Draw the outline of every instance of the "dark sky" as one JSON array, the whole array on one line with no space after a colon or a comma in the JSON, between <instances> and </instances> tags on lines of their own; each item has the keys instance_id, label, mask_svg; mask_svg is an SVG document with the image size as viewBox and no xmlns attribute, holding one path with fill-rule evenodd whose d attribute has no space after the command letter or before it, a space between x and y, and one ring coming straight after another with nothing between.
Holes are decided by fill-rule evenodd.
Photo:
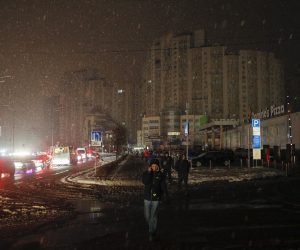
<instances>
[{"instance_id":1,"label":"dark sky","mask_svg":"<svg viewBox=\"0 0 300 250\"><path fill-rule=\"evenodd\" d=\"M242 0L230 1L210 0L170 1L156 0L80 0L74 1L54 0L50 1L44 0L6 0L1 2L0 19L0 64L2 68L13 74L22 76L27 83L40 85L44 82L47 86L60 77L63 71L77 69L87 66L98 67L109 78L114 78L120 80L131 81L137 73L140 65L139 60L143 59L152 40L169 31L179 32L205 28L210 42L217 42L239 47L268 49L275 52L288 63L296 63L290 71L299 70L299 63L295 60L299 51L300 20L298 16L300 4L295 0L284 1L274 0Z\"/></svg>"},{"instance_id":2,"label":"dark sky","mask_svg":"<svg viewBox=\"0 0 300 250\"><path fill-rule=\"evenodd\" d=\"M98 68L110 81L137 83L141 74L141 66L151 43L155 39L170 31L176 32L191 31L201 28L206 30L209 43L218 43L238 48L250 48L270 50L276 53L284 62L286 66L288 79L287 90L298 90L295 79L299 80L300 70L299 56L300 52L300 5L298 0L222 0L106 0L50 0L0 0L0 72L3 76L7 74L16 76L11 83L19 89L18 99L24 110L23 114L32 115L34 120L39 120L39 111L36 111L42 96L56 93L59 80L65 71L76 70L86 67Z\"/></svg>"}]
</instances>

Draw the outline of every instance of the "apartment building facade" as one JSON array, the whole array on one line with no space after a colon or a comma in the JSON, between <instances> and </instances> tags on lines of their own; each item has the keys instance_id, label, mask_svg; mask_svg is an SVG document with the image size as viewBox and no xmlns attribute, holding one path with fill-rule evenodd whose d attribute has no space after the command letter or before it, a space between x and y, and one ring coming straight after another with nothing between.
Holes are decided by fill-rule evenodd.
<instances>
[{"instance_id":1,"label":"apartment building facade","mask_svg":"<svg viewBox=\"0 0 300 250\"><path fill-rule=\"evenodd\" d=\"M142 128L138 131L139 145L143 145L150 148L161 149L165 149L176 148L181 145L201 145L205 142L200 133L199 133L201 125L206 124L207 122L207 117L202 115L180 115L179 113L169 112L169 114L165 114L160 116L146 116L142 118ZM188 128L188 137L187 134L187 126L186 128L187 121L189 125ZM169 131L165 134L163 134L163 131Z\"/></svg>"},{"instance_id":2,"label":"apartment building facade","mask_svg":"<svg viewBox=\"0 0 300 250\"><path fill-rule=\"evenodd\" d=\"M212 119L224 119L237 120L242 123L248 120L252 113L258 112L273 104L280 105L285 103L283 66L273 53L254 50L241 50L232 52L225 46L205 44L205 37L204 30L176 35L169 34L153 42L151 53L144 70L144 77L142 88L146 100L142 106L142 114L148 116L160 116L162 120L161 136L164 141L168 133L176 132L174 128L166 126L164 120L178 120L178 116L186 114L187 106L189 114L198 115L205 115ZM173 118L168 117L171 113Z\"/></svg>"},{"instance_id":3,"label":"apartment building facade","mask_svg":"<svg viewBox=\"0 0 300 250\"><path fill-rule=\"evenodd\" d=\"M112 105L112 100L110 97L113 89L107 84L105 79L100 75L98 71L91 69L85 69L79 71L67 72L64 77L59 97L59 132L57 140L57 143L68 145L82 146L90 144L88 140L89 136L86 132L85 122L86 116L96 112L108 113L110 108Z\"/></svg>"}]
</instances>

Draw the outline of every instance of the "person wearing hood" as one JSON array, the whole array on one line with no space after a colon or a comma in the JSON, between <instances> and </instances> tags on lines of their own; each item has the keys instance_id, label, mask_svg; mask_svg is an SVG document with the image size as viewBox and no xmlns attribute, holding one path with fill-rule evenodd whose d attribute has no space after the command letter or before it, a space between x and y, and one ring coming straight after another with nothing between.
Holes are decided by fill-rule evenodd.
<instances>
[{"instance_id":1,"label":"person wearing hood","mask_svg":"<svg viewBox=\"0 0 300 250\"><path fill-rule=\"evenodd\" d=\"M168 193L165 179L165 175L160 171L159 163L159 159L152 159L147 170L143 173L142 177L142 181L144 185L144 215L146 220L148 224L149 232L149 240L151 241L155 238L157 233L158 213L159 204L163 197L168 199Z\"/></svg>"}]
</instances>

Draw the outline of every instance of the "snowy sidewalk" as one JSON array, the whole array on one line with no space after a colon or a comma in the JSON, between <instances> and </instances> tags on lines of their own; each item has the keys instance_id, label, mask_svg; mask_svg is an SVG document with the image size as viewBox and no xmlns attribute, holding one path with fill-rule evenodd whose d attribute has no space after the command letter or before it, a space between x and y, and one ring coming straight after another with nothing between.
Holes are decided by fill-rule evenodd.
<instances>
[{"instance_id":1,"label":"snowy sidewalk","mask_svg":"<svg viewBox=\"0 0 300 250\"><path fill-rule=\"evenodd\" d=\"M229 168L221 167L207 168L201 167L203 168L192 168L189 175L189 184L197 184L205 182L216 181L222 181L235 182L256 179L260 179L272 177L284 176L286 175L285 171L273 168L260 167L240 168L239 167ZM95 167L80 173L66 177L63 181L83 184L90 185L104 185L111 186L109 185L126 186L142 186L140 179L127 178L118 179L117 174L121 172L123 168L123 166L127 164L127 160L123 160L120 165L121 165L113 176L117 178L105 179L95 176ZM109 159L101 163L101 166L96 166L98 168L107 164L113 161L113 159ZM177 179L177 173L173 169L172 175L173 179Z\"/></svg>"}]
</instances>

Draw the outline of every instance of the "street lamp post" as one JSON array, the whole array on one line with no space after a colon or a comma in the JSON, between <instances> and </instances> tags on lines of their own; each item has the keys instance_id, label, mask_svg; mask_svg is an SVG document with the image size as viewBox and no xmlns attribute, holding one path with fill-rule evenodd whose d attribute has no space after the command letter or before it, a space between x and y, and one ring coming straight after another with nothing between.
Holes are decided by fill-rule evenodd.
<instances>
[{"instance_id":1,"label":"street lamp post","mask_svg":"<svg viewBox=\"0 0 300 250\"><path fill-rule=\"evenodd\" d=\"M188 161L189 157L188 159L189 153L188 153L189 151L189 115L188 117L189 104L190 103L186 102L186 130L187 128L186 135L186 158Z\"/></svg>"},{"instance_id":2,"label":"street lamp post","mask_svg":"<svg viewBox=\"0 0 300 250\"><path fill-rule=\"evenodd\" d=\"M50 112L48 119L49 119L49 126L51 127L48 127L49 133L51 133L51 146L52 148L58 143L59 137L57 130L59 115L60 117L60 109L57 105L57 102L52 100L50 104L49 110ZM74 138L70 135L72 135L71 132L73 131L70 131L69 137L70 138L72 138L68 141L74 143ZM71 129L70 130L73 130L74 125L72 122L71 127Z\"/></svg>"},{"instance_id":3,"label":"street lamp post","mask_svg":"<svg viewBox=\"0 0 300 250\"><path fill-rule=\"evenodd\" d=\"M12 128L11 132L12 131L11 137L12 141L12 152L14 152L15 142L15 123L15 111L14 104L11 97L11 89L9 86L8 91L8 104L2 105L0 106L5 106L9 108L11 108L13 116L12 117L12 122L11 124ZM14 79L14 76L8 75L4 75L6 76L0 76L0 83L7 83L7 80L10 79Z\"/></svg>"},{"instance_id":4,"label":"street lamp post","mask_svg":"<svg viewBox=\"0 0 300 250\"><path fill-rule=\"evenodd\" d=\"M51 146L53 149L54 137L54 133L53 122L52 120L51 131Z\"/></svg>"},{"instance_id":5,"label":"street lamp post","mask_svg":"<svg viewBox=\"0 0 300 250\"><path fill-rule=\"evenodd\" d=\"M290 157L291 158L287 160L291 162L291 165L293 165L293 145L292 128L291 113L290 96L287 96L287 104L288 112L287 110L288 114L288 142L290 149L289 147L290 153L289 151Z\"/></svg>"}]
</instances>

